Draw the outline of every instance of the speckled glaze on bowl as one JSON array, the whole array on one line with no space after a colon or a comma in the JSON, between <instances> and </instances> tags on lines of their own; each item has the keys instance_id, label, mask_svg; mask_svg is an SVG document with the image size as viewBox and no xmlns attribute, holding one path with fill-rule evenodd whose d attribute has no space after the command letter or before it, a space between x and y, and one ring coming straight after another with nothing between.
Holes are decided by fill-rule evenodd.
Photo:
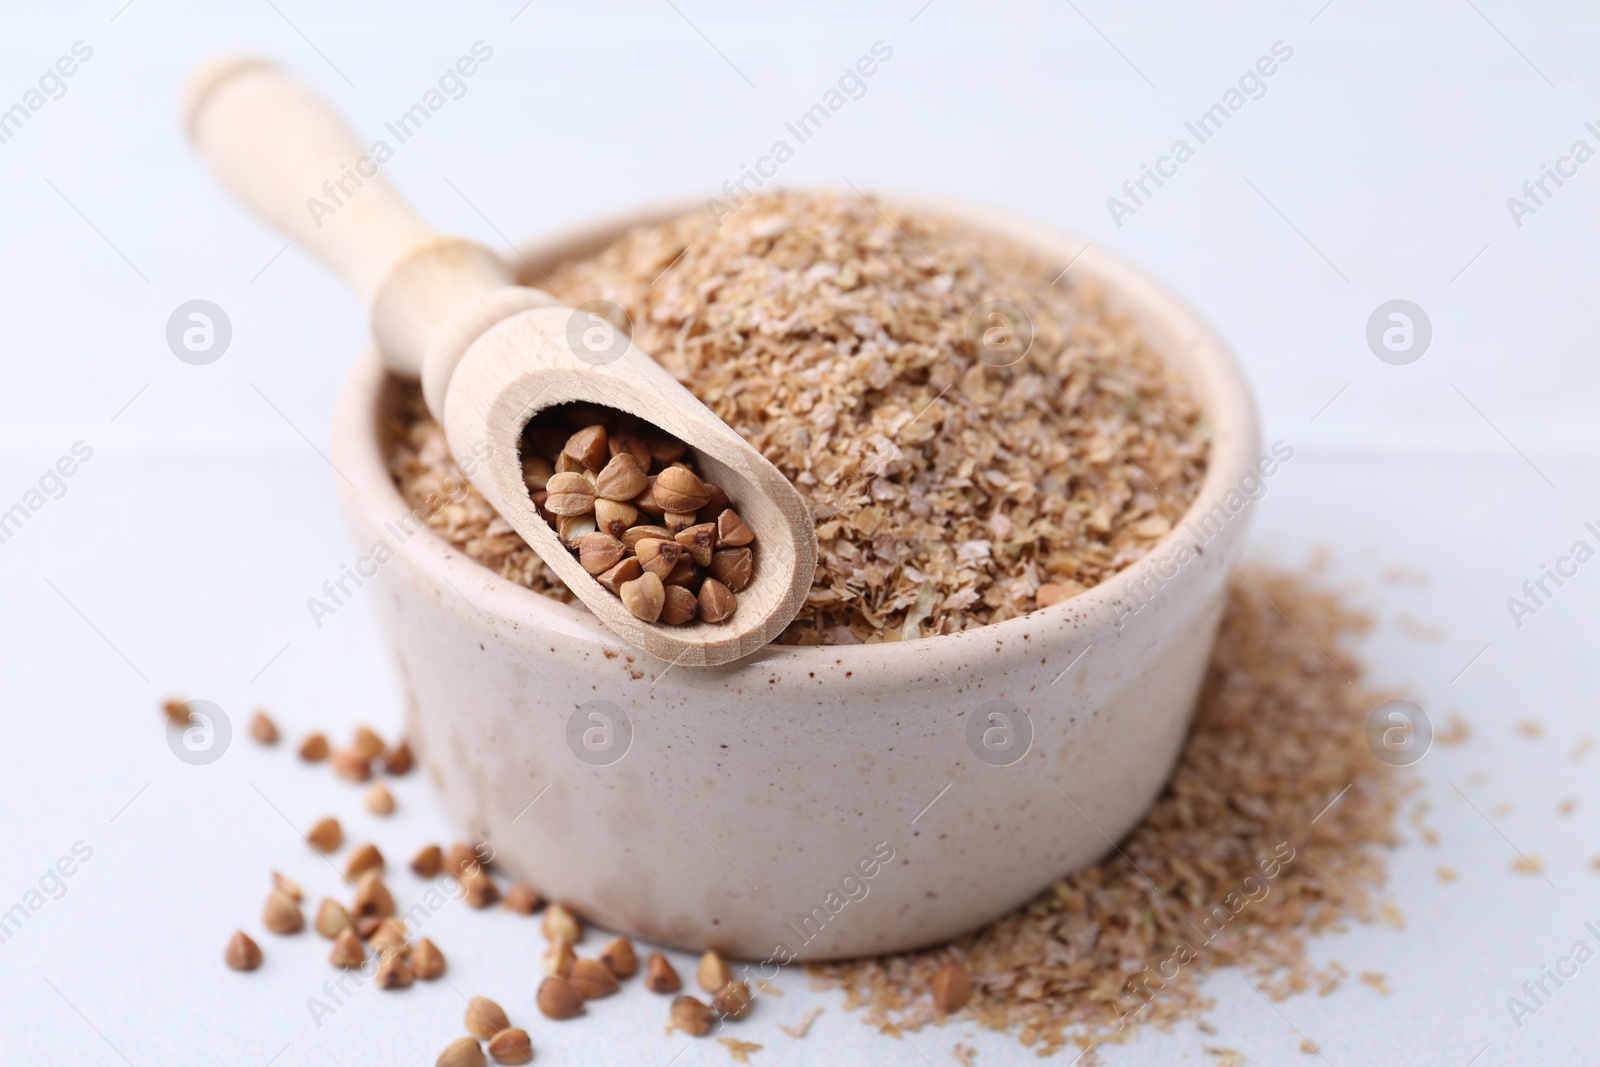
<instances>
[{"instance_id":1,"label":"speckled glaze on bowl","mask_svg":"<svg viewBox=\"0 0 1600 1067\"><path fill-rule=\"evenodd\" d=\"M488 840L501 869L606 927L660 943L756 960L827 959L904 950L954 937L1017 907L1129 831L1161 790L1184 740L1223 604L1226 575L1242 550L1259 443L1252 398L1226 346L1205 323L1151 279L1117 259L1038 223L963 204L894 195L893 202L1006 234L1103 285L1110 299L1191 382L1214 431L1208 473L1190 515L1144 559L1078 597L991 627L900 644L768 649L732 666L677 668L623 645L589 615L497 577L413 521L385 469L385 432L395 390L370 350L360 358L340 398L333 438L345 513L364 552L381 541L396 553L369 584L409 692L408 730L425 768L464 834ZM695 207L679 203L602 220L523 250L541 268L591 251L631 227Z\"/></svg>"}]
</instances>

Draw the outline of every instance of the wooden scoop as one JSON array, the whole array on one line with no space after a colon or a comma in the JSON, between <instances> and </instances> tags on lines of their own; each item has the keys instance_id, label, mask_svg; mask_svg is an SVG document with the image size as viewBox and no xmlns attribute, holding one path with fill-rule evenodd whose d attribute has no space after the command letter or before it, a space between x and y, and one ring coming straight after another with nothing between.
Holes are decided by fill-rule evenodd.
<instances>
[{"instance_id":1,"label":"wooden scoop","mask_svg":"<svg viewBox=\"0 0 1600 1067\"><path fill-rule=\"evenodd\" d=\"M818 546L813 521L801 496L777 469L625 336L595 346L596 319L538 290L519 286L500 258L474 242L438 234L417 218L379 176L378 165L320 99L260 58L239 57L213 61L193 75L186 95L185 116L191 137L226 185L256 212L340 274L368 306L375 343L393 374L421 379L426 404L443 428L460 470L594 614L621 638L663 660L686 665L718 665L742 658L774 640L798 612L812 585ZM523 479L519 450L522 429L538 410L570 402L586 402L635 415L691 446L703 477L721 487L755 535L754 573L731 618L719 625L699 621L681 627L642 622L583 569L535 507Z\"/></svg>"}]
</instances>

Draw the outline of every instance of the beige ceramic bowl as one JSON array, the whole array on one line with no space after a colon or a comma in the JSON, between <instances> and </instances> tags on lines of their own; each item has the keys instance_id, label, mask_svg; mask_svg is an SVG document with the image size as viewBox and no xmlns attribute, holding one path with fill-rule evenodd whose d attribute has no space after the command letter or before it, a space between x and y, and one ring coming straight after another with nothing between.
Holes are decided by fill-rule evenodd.
<instances>
[{"instance_id":1,"label":"beige ceramic bowl","mask_svg":"<svg viewBox=\"0 0 1600 1067\"><path fill-rule=\"evenodd\" d=\"M1022 904L1070 870L1096 858L1133 827L1162 788L1184 740L1223 604L1225 580L1242 547L1260 442L1251 397L1225 345L1204 322L1143 273L1096 249L1072 267L1076 277L1097 279L1156 349L1181 369L1204 404L1215 434L1207 477L1189 517L1143 560L1076 598L988 628L901 644L770 649L725 668L674 668L623 645L583 610L552 601L492 574L413 521L384 468L385 428L394 388L369 350L356 365L337 409L333 449L347 516L363 553L380 541L398 550L369 583L409 692L408 732L462 834L488 839L504 871L606 927L661 943L757 960L824 959L904 950L957 936ZM895 201L1007 234L1064 265L1078 258L1084 243L1036 223L969 206L895 196ZM540 268L590 251L631 227L694 207L682 204L613 218L525 249Z\"/></svg>"}]
</instances>

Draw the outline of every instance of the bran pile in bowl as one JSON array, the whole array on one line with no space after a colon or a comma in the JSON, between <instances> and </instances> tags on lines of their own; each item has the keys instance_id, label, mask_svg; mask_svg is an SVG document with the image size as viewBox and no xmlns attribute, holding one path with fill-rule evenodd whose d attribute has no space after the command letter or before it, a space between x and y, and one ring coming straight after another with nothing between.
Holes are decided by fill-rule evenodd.
<instances>
[{"instance_id":1,"label":"bran pile in bowl","mask_svg":"<svg viewBox=\"0 0 1600 1067\"><path fill-rule=\"evenodd\" d=\"M634 340L790 478L815 511L820 551L813 592L780 641L791 645L867 643L947 634L1006 620L1090 588L1142 557L1185 513L1205 475L1210 432L1202 410L1180 377L1092 287L1010 240L854 196L792 192L761 195L718 224L703 212L635 229L594 255L524 279L573 305L604 299L626 310ZM403 495L451 544L505 577L564 602L576 600L454 467L444 437L413 385L404 395L391 439L390 469Z\"/></svg>"}]
</instances>

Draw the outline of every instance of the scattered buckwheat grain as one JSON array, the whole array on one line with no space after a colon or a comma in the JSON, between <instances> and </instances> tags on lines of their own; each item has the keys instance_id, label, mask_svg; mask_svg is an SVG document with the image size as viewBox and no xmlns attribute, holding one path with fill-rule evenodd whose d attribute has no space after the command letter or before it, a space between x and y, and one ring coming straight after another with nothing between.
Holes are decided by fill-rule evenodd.
<instances>
[{"instance_id":1,"label":"scattered buckwheat grain","mask_svg":"<svg viewBox=\"0 0 1600 1067\"><path fill-rule=\"evenodd\" d=\"M342 827L335 817L327 817L318 821L307 834L307 840L318 851L324 853L334 852L342 846L343 840Z\"/></svg>"},{"instance_id":2,"label":"scattered buckwheat grain","mask_svg":"<svg viewBox=\"0 0 1600 1067\"><path fill-rule=\"evenodd\" d=\"M261 744L269 746L277 744L280 736L278 728L264 710L257 710L251 721L250 730L252 738Z\"/></svg>"},{"instance_id":3,"label":"scattered buckwheat grain","mask_svg":"<svg viewBox=\"0 0 1600 1067\"><path fill-rule=\"evenodd\" d=\"M373 785L364 798L364 805L367 811L382 816L386 816L394 812L396 805L394 798L391 792L382 782Z\"/></svg>"},{"instance_id":4,"label":"scattered buckwheat grain","mask_svg":"<svg viewBox=\"0 0 1600 1067\"><path fill-rule=\"evenodd\" d=\"M260 966L263 958L262 953L256 942L243 932L235 930L225 949L224 960L229 968L240 971L252 971Z\"/></svg>"}]
</instances>

